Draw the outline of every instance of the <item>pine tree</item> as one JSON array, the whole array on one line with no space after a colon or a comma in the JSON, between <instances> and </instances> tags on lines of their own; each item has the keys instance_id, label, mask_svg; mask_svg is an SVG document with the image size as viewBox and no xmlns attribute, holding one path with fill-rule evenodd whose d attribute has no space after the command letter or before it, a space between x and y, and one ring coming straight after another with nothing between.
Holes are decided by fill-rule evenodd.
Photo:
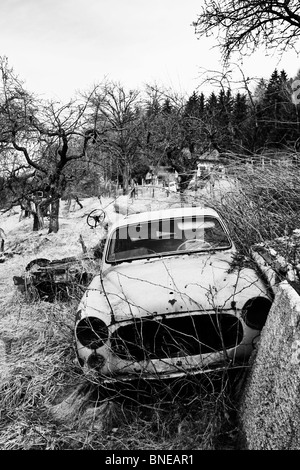
<instances>
[{"instance_id":1,"label":"pine tree","mask_svg":"<svg viewBox=\"0 0 300 470\"><path fill-rule=\"evenodd\" d=\"M200 101L199 97L195 91L194 91L192 95L189 98L185 106L184 112L184 116L190 117L191 116L198 116L199 114L200 108L199 103L200 105Z\"/></svg>"},{"instance_id":2,"label":"pine tree","mask_svg":"<svg viewBox=\"0 0 300 470\"><path fill-rule=\"evenodd\" d=\"M200 94L200 96L194 91L186 103L183 115L183 123L185 135L184 146L188 148L192 154L196 151L198 147L198 143L203 141L203 122L204 112L205 98L203 93Z\"/></svg>"},{"instance_id":3,"label":"pine tree","mask_svg":"<svg viewBox=\"0 0 300 470\"><path fill-rule=\"evenodd\" d=\"M249 110L246 95L238 92L234 98L233 102L232 117L232 123L234 135L234 144L237 150L246 150L251 148L250 138L252 134L251 129L251 121L249 118Z\"/></svg>"},{"instance_id":4,"label":"pine tree","mask_svg":"<svg viewBox=\"0 0 300 470\"><path fill-rule=\"evenodd\" d=\"M287 143L289 139L291 122L290 118L291 106L290 101L287 96L287 86L288 78L286 73L283 69L279 74L276 68L271 75L266 88L264 96L259 107L259 119L261 130L265 137L265 145L273 147L279 147Z\"/></svg>"},{"instance_id":5,"label":"pine tree","mask_svg":"<svg viewBox=\"0 0 300 470\"><path fill-rule=\"evenodd\" d=\"M171 102L169 98L166 98L162 106L162 113L165 114L171 114L173 110L173 108Z\"/></svg>"},{"instance_id":6,"label":"pine tree","mask_svg":"<svg viewBox=\"0 0 300 470\"><path fill-rule=\"evenodd\" d=\"M217 97L214 92L212 92L207 100L205 105L205 109L207 116L213 116L216 114L217 110L218 101Z\"/></svg>"}]
</instances>

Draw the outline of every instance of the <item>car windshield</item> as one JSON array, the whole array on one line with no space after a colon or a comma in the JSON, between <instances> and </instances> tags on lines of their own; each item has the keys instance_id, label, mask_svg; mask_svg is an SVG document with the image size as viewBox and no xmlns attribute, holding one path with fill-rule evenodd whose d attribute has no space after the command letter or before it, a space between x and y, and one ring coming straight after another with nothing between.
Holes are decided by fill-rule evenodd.
<instances>
[{"instance_id":1,"label":"car windshield","mask_svg":"<svg viewBox=\"0 0 300 470\"><path fill-rule=\"evenodd\" d=\"M136 224L131 224L117 228L112 234L110 239L106 261L112 263L159 256L163 256L182 253L191 253L201 251L207 251L221 249L227 249L231 247L231 243L221 224L217 218L210 216L196 216L192 217L187 217L164 219L143 222Z\"/></svg>"}]
</instances>

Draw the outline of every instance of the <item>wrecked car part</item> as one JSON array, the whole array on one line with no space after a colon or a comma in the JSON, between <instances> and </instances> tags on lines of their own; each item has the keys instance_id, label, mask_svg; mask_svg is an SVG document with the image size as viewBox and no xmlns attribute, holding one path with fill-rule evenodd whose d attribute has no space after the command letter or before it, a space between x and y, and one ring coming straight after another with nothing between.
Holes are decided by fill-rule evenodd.
<instances>
[{"instance_id":1,"label":"wrecked car part","mask_svg":"<svg viewBox=\"0 0 300 470\"><path fill-rule=\"evenodd\" d=\"M103 321L96 317L86 317L79 321L76 328L76 334L79 341L86 347L93 350L97 349L103 345L107 341L108 337L108 328Z\"/></svg>"},{"instance_id":2,"label":"wrecked car part","mask_svg":"<svg viewBox=\"0 0 300 470\"><path fill-rule=\"evenodd\" d=\"M242 316L247 326L251 328L256 329L260 331L264 326L267 319L268 314L271 307L272 303L269 299L262 297L255 297L257 298L250 299L246 302L242 310Z\"/></svg>"},{"instance_id":3,"label":"wrecked car part","mask_svg":"<svg viewBox=\"0 0 300 470\"><path fill-rule=\"evenodd\" d=\"M28 300L37 300L39 299L51 302L55 300L68 300L73 296L80 296L93 277L93 273L87 271L83 263L84 259L80 260L75 257L68 257L58 260L49 260L44 258L40 258L30 261L25 268L25 275L21 276L13 276L13 281L20 292L28 294Z\"/></svg>"},{"instance_id":4,"label":"wrecked car part","mask_svg":"<svg viewBox=\"0 0 300 470\"><path fill-rule=\"evenodd\" d=\"M26 265L25 270L27 271L31 271L29 270L34 269L40 267L44 267L48 265L51 261L48 259L43 258L39 258L31 261Z\"/></svg>"},{"instance_id":5,"label":"wrecked car part","mask_svg":"<svg viewBox=\"0 0 300 470\"><path fill-rule=\"evenodd\" d=\"M94 209L88 214L87 219L87 224L93 229L104 222L106 215L105 211L101 209Z\"/></svg>"},{"instance_id":6,"label":"wrecked car part","mask_svg":"<svg viewBox=\"0 0 300 470\"><path fill-rule=\"evenodd\" d=\"M224 347L229 348L237 346L241 341L243 336L241 323L237 318L232 315L224 313L219 315L211 314L204 314L175 317L169 318L167 317L155 320L139 319L124 326L120 326L112 335L111 340L111 347L113 352L120 358L138 361L146 359L160 359L170 357L181 357L187 355L193 355L210 353L216 351L222 351Z\"/></svg>"}]
</instances>

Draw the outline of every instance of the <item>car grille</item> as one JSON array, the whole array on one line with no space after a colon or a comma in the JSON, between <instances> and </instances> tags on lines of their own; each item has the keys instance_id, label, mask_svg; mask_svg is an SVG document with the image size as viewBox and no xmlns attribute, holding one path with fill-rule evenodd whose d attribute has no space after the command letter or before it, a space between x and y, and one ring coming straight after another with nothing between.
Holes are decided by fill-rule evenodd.
<instances>
[{"instance_id":1,"label":"car grille","mask_svg":"<svg viewBox=\"0 0 300 470\"><path fill-rule=\"evenodd\" d=\"M241 323L238 318L231 314L219 313L217 314L203 314L164 318L150 319L146 318L136 319L131 323L120 327L114 332L111 338L111 346L114 353L119 357L123 359L139 361L147 359L160 359L174 357L189 356L220 351L236 346L240 343L243 337L243 328Z\"/></svg>"}]
</instances>

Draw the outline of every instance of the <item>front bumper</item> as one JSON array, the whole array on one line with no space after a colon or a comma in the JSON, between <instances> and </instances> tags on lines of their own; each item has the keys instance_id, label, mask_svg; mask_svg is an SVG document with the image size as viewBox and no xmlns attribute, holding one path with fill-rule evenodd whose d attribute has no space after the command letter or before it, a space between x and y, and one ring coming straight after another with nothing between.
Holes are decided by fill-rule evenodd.
<instances>
[{"instance_id":1,"label":"front bumper","mask_svg":"<svg viewBox=\"0 0 300 470\"><path fill-rule=\"evenodd\" d=\"M144 319L146 326L141 327L141 318L134 323L129 321L111 326L109 339L107 343L95 351L83 346L77 339L76 348L79 362L85 372L95 374L101 383L110 383L122 381L169 379L187 376L194 376L214 370L227 368L230 364L246 362L252 352L254 339L259 336L259 331L248 328L235 310L217 315L231 320L227 325L230 331L214 331L220 323L216 321L217 314L199 312L191 314L171 315L167 317L158 316L154 319ZM188 323L188 319L192 319L191 323L195 328L193 334ZM173 328L177 324L183 326L179 332ZM120 340L124 341L123 345L128 347L124 351L120 346ZM208 318L212 326L211 330L208 329ZM207 327L205 331L200 330L203 326ZM140 341L143 340L143 349L142 351ZM132 331L136 331L137 335L131 335ZM205 352L200 354L199 348ZM149 331L152 336L147 338ZM150 322L155 324L155 330ZM185 350L183 350L183 339ZM205 338L209 333L210 337Z\"/></svg>"}]
</instances>

